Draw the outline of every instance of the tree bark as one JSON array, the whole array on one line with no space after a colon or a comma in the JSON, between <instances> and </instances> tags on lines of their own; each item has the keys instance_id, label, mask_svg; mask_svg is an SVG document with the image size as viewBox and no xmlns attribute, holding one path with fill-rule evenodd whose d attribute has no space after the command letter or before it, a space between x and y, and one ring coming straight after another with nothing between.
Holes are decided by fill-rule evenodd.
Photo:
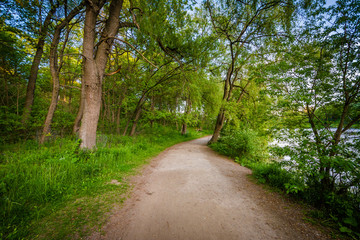
<instances>
[{"instance_id":1,"label":"tree bark","mask_svg":"<svg viewBox=\"0 0 360 240\"><path fill-rule=\"evenodd\" d=\"M60 86L59 79L59 75L62 64L62 60L59 67L58 60L57 49L60 38L61 31L71 20L74 17L78 14L84 5L83 1L79 6L74 9L56 28L51 46L50 51L50 70L53 82L53 89L51 102L45 122L43 129L42 135L40 141L41 144L43 144L47 136L50 132L50 128L57 105L59 94ZM70 30L68 30L66 36L62 50L60 54L61 60L67 42Z\"/></svg>"},{"instance_id":2,"label":"tree bark","mask_svg":"<svg viewBox=\"0 0 360 240\"><path fill-rule=\"evenodd\" d=\"M150 110L153 116L155 109L155 99L154 94L152 94L151 99L151 103ZM153 127L154 123L154 119L151 119L150 122L150 126Z\"/></svg>"},{"instance_id":3,"label":"tree bark","mask_svg":"<svg viewBox=\"0 0 360 240\"><path fill-rule=\"evenodd\" d=\"M189 95L189 98L187 100L187 104L186 108L185 117L184 121L182 125L181 134L184 135L187 133L187 123L188 115L190 114L191 110L191 100Z\"/></svg>"},{"instance_id":4,"label":"tree bark","mask_svg":"<svg viewBox=\"0 0 360 240\"><path fill-rule=\"evenodd\" d=\"M236 79L236 75L232 82L231 82L234 71L235 63L238 57L239 53L237 50L234 54L233 44L230 44L230 49L232 58L226 77L224 87L223 100L224 104L225 102L229 102L231 99L231 95ZM226 111L224 107L221 107L218 114L213 135L208 144L211 144L217 142L220 135L221 130L222 130L225 119L225 113Z\"/></svg>"},{"instance_id":5,"label":"tree bark","mask_svg":"<svg viewBox=\"0 0 360 240\"><path fill-rule=\"evenodd\" d=\"M83 116L85 101L85 84L82 79L81 92L80 103L78 112L76 117L75 120L73 128L73 134L76 135L78 134L80 129L82 117Z\"/></svg>"},{"instance_id":6,"label":"tree bark","mask_svg":"<svg viewBox=\"0 0 360 240\"><path fill-rule=\"evenodd\" d=\"M120 134L120 121L121 107L127 91L127 89L125 85L124 88L121 94L118 102L117 105L116 121L116 133L119 134Z\"/></svg>"},{"instance_id":7,"label":"tree bark","mask_svg":"<svg viewBox=\"0 0 360 240\"><path fill-rule=\"evenodd\" d=\"M131 131L129 136L133 136L135 133L137 124L140 117L140 116L142 109L143 104L145 100L146 94L143 94L138 103L133 114L133 122Z\"/></svg>"},{"instance_id":8,"label":"tree bark","mask_svg":"<svg viewBox=\"0 0 360 240\"><path fill-rule=\"evenodd\" d=\"M96 20L100 10L105 3L101 1L93 1L87 4L86 9L84 32L83 51L84 60L83 73L83 84L85 84L85 102L83 115L80 129L81 149L93 149L96 144L96 134L100 111L101 104L102 84L109 52L113 43L113 38L117 34L120 24L119 20L120 12L122 8L123 0L113 0L109 8L110 12L103 31L101 35L100 41L97 45L97 49L94 59L95 39L95 34Z\"/></svg>"},{"instance_id":9,"label":"tree bark","mask_svg":"<svg viewBox=\"0 0 360 240\"><path fill-rule=\"evenodd\" d=\"M222 108L221 107L219 114L218 114L216 123L213 135L208 144L211 144L217 142L219 137L220 137L220 133L222 129L225 119L225 110Z\"/></svg>"},{"instance_id":10,"label":"tree bark","mask_svg":"<svg viewBox=\"0 0 360 240\"><path fill-rule=\"evenodd\" d=\"M56 10L58 6L52 6L44 21L43 25L40 28L40 33L39 31L40 36L38 40L36 48L36 52L31 66L29 79L27 87L25 100L25 104L22 116L22 124L26 124L30 116L34 99L35 89L39 66L42 58L43 50L45 42L45 40L48 30L48 28L51 22L51 19Z\"/></svg>"},{"instance_id":11,"label":"tree bark","mask_svg":"<svg viewBox=\"0 0 360 240\"><path fill-rule=\"evenodd\" d=\"M66 44L70 33L70 29L68 29L66 35L63 47L60 53L60 66L58 62L58 57L57 50L60 39L60 35L63 28L68 25L71 20L77 15L84 6L84 2L81 2L78 6L71 11L60 24L57 25L54 34L52 42L50 49L50 70L52 78L53 83L53 87L51 103L48 111L46 119L44 125L42 135L40 139L40 143L43 144L46 138L50 132L50 128L57 105L59 95L60 87L59 76L60 70L62 66L62 59Z\"/></svg>"}]
</instances>

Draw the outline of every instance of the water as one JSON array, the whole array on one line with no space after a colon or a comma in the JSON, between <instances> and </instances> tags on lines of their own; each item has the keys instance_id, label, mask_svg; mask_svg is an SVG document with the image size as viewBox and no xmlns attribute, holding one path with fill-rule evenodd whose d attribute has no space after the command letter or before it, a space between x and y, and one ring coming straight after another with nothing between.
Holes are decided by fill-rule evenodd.
<instances>
[{"instance_id":1,"label":"water","mask_svg":"<svg viewBox=\"0 0 360 240\"><path fill-rule=\"evenodd\" d=\"M286 135L285 133L280 133L279 136L279 138L276 138L272 143L271 141L270 146L286 147L287 146L296 146L296 142L290 139L285 139ZM341 139L345 141L347 143L354 143L355 141L355 139L359 139L360 137L360 129L350 129L341 135ZM306 129L307 131L311 131L311 134L310 137L312 141L314 138L313 134L311 129ZM337 128L330 128L329 130L333 133L335 133L336 129ZM354 149L357 151L359 151L359 149ZM294 130L297 131L299 130Z\"/></svg>"},{"instance_id":2,"label":"water","mask_svg":"<svg viewBox=\"0 0 360 240\"><path fill-rule=\"evenodd\" d=\"M334 177L336 184L345 183L349 183L354 176L358 174L356 170L348 171L342 171L338 169L333 169L330 174ZM270 146L287 147L297 147L298 143L290 138L286 138L286 131L279 133L279 138L270 143ZM350 129L341 135L342 143L350 144L354 144L356 140L360 139L360 129ZM298 164L295 160L292 160L290 156L284 156L277 161L285 163L283 168L289 171L296 171ZM360 153L360 149L357 149L353 146L349 146L348 152L353 152L358 155ZM359 192L359 186L352 186L348 189L352 192L355 193ZM314 156L313 159L309 159L308 164L314 164L313 160L317 161ZM314 136L311 132L308 137L310 140L314 140ZM336 128L331 128L328 130L335 134ZM355 168L359 168L359 163L354 162L355 164ZM329 134L332 135L328 140L331 141L333 134ZM305 130L312 131L309 128ZM299 131L298 129L294 131ZM351 157L347 159L351 159Z\"/></svg>"}]
</instances>

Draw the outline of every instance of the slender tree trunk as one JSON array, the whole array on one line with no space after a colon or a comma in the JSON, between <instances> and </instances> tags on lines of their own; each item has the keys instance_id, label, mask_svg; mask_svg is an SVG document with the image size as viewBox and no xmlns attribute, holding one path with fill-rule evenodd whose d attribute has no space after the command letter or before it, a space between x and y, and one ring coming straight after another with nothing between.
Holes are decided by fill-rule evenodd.
<instances>
[{"instance_id":1,"label":"slender tree trunk","mask_svg":"<svg viewBox=\"0 0 360 240\"><path fill-rule=\"evenodd\" d=\"M3 83L4 81L5 96L5 100L2 102L6 103L4 105L8 107L9 105L9 95L8 82L5 77L4 79Z\"/></svg>"},{"instance_id":2,"label":"slender tree trunk","mask_svg":"<svg viewBox=\"0 0 360 240\"><path fill-rule=\"evenodd\" d=\"M228 69L228 70L225 81L224 88L223 98L223 102L229 102L231 99L231 95L232 91L236 79L236 75L232 82L232 79L234 71L235 63L237 59L239 54L239 53L238 49L234 54L234 51L232 43L230 45L230 50L232 58L232 60ZM217 142L224 124L225 120L225 113L226 111L224 107L221 107L218 114L213 135L208 144L211 144ZM237 76L237 71L236 74Z\"/></svg>"},{"instance_id":3,"label":"slender tree trunk","mask_svg":"<svg viewBox=\"0 0 360 240\"><path fill-rule=\"evenodd\" d=\"M76 135L79 133L81 122L84 110L85 100L85 84L82 80L81 91L81 93L79 109L76 117L75 120L73 128L73 134Z\"/></svg>"},{"instance_id":4,"label":"slender tree trunk","mask_svg":"<svg viewBox=\"0 0 360 240\"><path fill-rule=\"evenodd\" d=\"M55 79L53 76L53 87L51 103L47 114L43 129L42 134L40 140L40 144L43 144L50 133L50 127L57 105L59 93L60 88L59 79Z\"/></svg>"},{"instance_id":5,"label":"slender tree trunk","mask_svg":"<svg viewBox=\"0 0 360 240\"><path fill-rule=\"evenodd\" d=\"M142 109L141 107L137 110L133 123L132 128L130 134L130 136L133 136L135 133L138 121L139 120Z\"/></svg>"},{"instance_id":6,"label":"slender tree trunk","mask_svg":"<svg viewBox=\"0 0 360 240\"><path fill-rule=\"evenodd\" d=\"M348 98L346 98L345 105L344 103L342 114L340 118L340 123L339 121L338 127L334 134L332 144L334 148L338 145L341 139L342 132L344 125L346 115L347 116L350 104L350 102ZM323 171L322 174L324 175L322 179L321 180L322 189L324 196L329 192L334 190L334 184L331 180L331 176L330 171L331 167L328 162L327 164L323 164L321 165L325 165L325 170L323 167ZM332 150L329 155L331 157L335 156L336 152L336 151ZM322 200L325 201L325 199Z\"/></svg>"},{"instance_id":7,"label":"slender tree trunk","mask_svg":"<svg viewBox=\"0 0 360 240\"><path fill-rule=\"evenodd\" d=\"M20 88L18 83L17 85L17 92L16 107L16 113L18 117L19 115L19 104L20 92Z\"/></svg>"},{"instance_id":8,"label":"slender tree trunk","mask_svg":"<svg viewBox=\"0 0 360 240\"><path fill-rule=\"evenodd\" d=\"M183 121L181 133L183 135L185 135L187 131L187 120L189 115L191 111L191 103L190 96L187 100L185 116L184 123Z\"/></svg>"},{"instance_id":9,"label":"slender tree trunk","mask_svg":"<svg viewBox=\"0 0 360 240\"><path fill-rule=\"evenodd\" d=\"M83 149L93 149L96 145L96 134L100 111L101 104L102 82L109 52L113 44L113 38L117 33L120 25L119 18L122 7L123 0L112 0L109 10L109 17L107 20L98 45L95 58L93 56L95 45L95 29L97 16L104 3L93 1L92 4L88 4L86 10L84 31L83 54L85 60L83 70L83 78L85 85L85 103L81 126L80 129L80 138L82 141L80 147ZM97 10L94 10L93 4L96 4Z\"/></svg>"},{"instance_id":10,"label":"slender tree trunk","mask_svg":"<svg viewBox=\"0 0 360 240\"><path fill-rule=\"evenodd\" d=\"M176 107L175 105L175 114L176 114L180 111L179 109L178 100L178 96L176 96L175 103ZM179 128L178 120L177 117L175 117L175 123L177 132ZM174 115L176 116L178 115L176 115Z\"/></svg>"},{"instance_id":11,"label":"slender tree trunk","mask_svg":"<svg viewBox=\"0 0 360 240\"><path fill-rule=\"evenodd\" d=\"M53 39L50 50L50 70L53 82L53 87L51 103L47 114L43 129L42 135L40 139L40 143L43 144L46 138L50 132L50 128L57 105L59 94L60 88L59 75L62 64L63 53L65 49L69 35L70 31L68 27L66 35L63 45L64 44L60 52L60 66L58 63L58 57L57 50L60 38L60 35L63 28L68 25L71 20L78 14L84 5L84 1L81 4L72 10L69 14L56 28L54 34Z\"/></svg>"},{"instance_id":12,"label":"slender tree trunk","mask_svg":"<svg viewBox=\"0 0 360 240\"><path fill-rule=\"evenodd\" d=\"M145 100L146 95L144 93L138 102L138 103L133 114L133 122L131 131L129 136L133 136L135 133L137 124L141 114L143 104Z\"/></svg>"},{"instance_id":13,"label":"slender tree trunk","mask_svg":"<svg viewBox=\"0 0 360 240\"><path fill-rule=\"evenodd\" d=\"M121 109L122 103L125 97L127 90L127 89L125 86L124 90L121 95L119 101L117 105L118 109L116 117L116 133L119 134L120 134L120 119Z\"/></svg>"},{"instance_id":14,"label":"slender tree trunk","mask_svg":"<svg viewBox=\"0 0 360 240\"><path fill-rule=\"evenodd\" d=\"M69 111L68 109L69 113L72 113L72 88L70 88L69 91L69 96L68 105ZM69 81L72 86L74 81L72 80L71 80Z\"/></svg>"},{"instance_id":15,"label":"slender tree trunk","mask_svg":"<svg viewBox=\"0 0 360 240\"><path fill-rule=\"evenodd\" d=\"M116 118L116 133L119 134L120 134L120 118L121 110L121 106L119 106L117 111Z\"/></svg>"},{"instance_id":16,"label":"slender tree trunk","mask_svg":"<svg viewBox=\"0 0 360 240\"><path fill-rule=\"evenodd\" d=\"M155 98L153 94L152 95L151 100L151 104L150 108L152 115L154 115L155 105ZM150 122L151 129L152 128L154 123L154 119L151 119Z\"/></svg>"},{"instance_id":17,"label":"slender tree trunk","mask_svg":"<svg viewBox=\"0 0 360 240\"><path fill-rule=\"evenodd\" d=\"M40 36L38 40L36 48L36 52L31 66L29 79L28 82L25 100L25 104L22 116L22 124L26 124L28 120L31 113L32 107L34 100L35 89L39 66L42 58L44 43L45 45L45 39L48 31L48 27L51 23L51 19L56 10L57 6L53 6L47 15L45 19L43 24L40 29Z\"/></svg>"},{"instance_id":18,"label":"slender tree trunk","mask_svg":"<svg viewBox=\"0 0 360 240\"><path fill-rule=\"evenodd\" d=\"M129 125L130 125L131 119L128 119L128 120L125 127L122 135L125 136L126 136Z\"/></svg>"},{"instance_id":19,"label":"slender tree trunk","mask_svg":"<svg viewBox=\"0 0 360 240\"><path fill-rule=\"evenodd\" d=\"M186 134L187 130L187 124L185 123L182 124L181 134L184 135Z\"/></svg>"},{"instance_id":20,"label":"slender tree trunk","mask_svg":"<svg viewBox=\"0 0 360 240\"><path fill-rule=\"evenodd\" d=\"M220 133L224 123L225 119L225 110L222 108L221 107L219 114L218 114L216 123L213 135L209 142L209 144L217 142L219 137L220 137Z\"/></svg>"}]
</instances>

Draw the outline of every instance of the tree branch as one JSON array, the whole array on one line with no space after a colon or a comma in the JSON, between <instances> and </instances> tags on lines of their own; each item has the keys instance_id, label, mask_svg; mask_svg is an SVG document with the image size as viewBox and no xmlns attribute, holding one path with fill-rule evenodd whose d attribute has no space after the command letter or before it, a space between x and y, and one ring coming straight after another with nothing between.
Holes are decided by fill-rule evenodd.
<instances>
[{"instance_id":1,"label":"tree branch","mask_svg":"<svg viewBox=\"0 0 360 240\"><path fill-rule=\"evenodd\" d=\"M352 121L345 126L341 132L342 133L343 133L349 129L351 128L351 126L360 120L360 113L359 115L355 117Z\"/></svg>"},{"instance_id":2,"label":"tree branch","mask_svg":"<svg viewBox=\"0 0 360 240\"><path fill-rule=\"evenodd\" d=\"M141 52L136 49L133 45L126 41L122 39L115 37L111 37L114 39L122 42L128 45L129 46L134 50L140 55L141 55L141 57L151 65L157 69L158 69L158 67L147 59ZM110 39L108 38L104 39L103 41L107 39Z\"/></svg>"}]
</instances>

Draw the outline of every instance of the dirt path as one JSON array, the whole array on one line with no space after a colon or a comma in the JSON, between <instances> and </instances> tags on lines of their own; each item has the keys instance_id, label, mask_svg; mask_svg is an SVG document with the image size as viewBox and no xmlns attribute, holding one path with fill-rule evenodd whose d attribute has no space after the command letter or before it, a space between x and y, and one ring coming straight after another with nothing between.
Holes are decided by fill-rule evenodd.
<instances>
[{"instance_id":1,"label":"dirt path","mask_svg":"<svg viewBox=\"0 0 360 240\"><path fill-rule=\"evenodd\" d=\"M277 195L266 191L260 186L250 181L247 176L251 171L217 154L206 146L208 137L176 145L166 150L157 157L144 169L143 174L134 180L135 184L133 192L122 208L114 212L102 230L102 234L94 233L91 239L170 240L201 239L207 240L212 239L247 239L327 239L327 237L311 225L302 220L303 216L300 208Z\"/></svg>"}]
</instances>

